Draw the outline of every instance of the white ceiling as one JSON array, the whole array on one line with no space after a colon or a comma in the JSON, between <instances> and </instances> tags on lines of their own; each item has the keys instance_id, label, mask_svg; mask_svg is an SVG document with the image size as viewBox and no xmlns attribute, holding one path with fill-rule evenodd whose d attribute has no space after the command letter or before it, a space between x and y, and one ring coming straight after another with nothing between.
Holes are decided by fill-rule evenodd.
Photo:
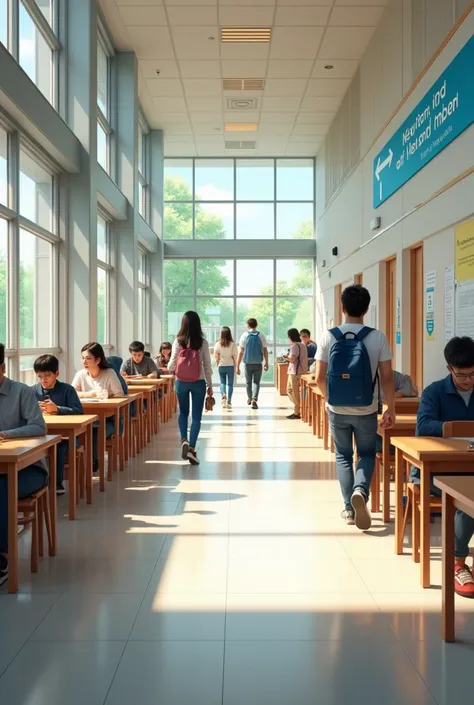
<instances>
[{"instance_id":1,"label":"white ceiling","mask_svg":"<svg viewBox=\"0 0 474 705\"><path fill-rule=\"evenodd\" d=\"M166 156L222 156L226 155L289 156L311 156L316 154L344 96L388 0L99 0L118 50L134 50L139 60L139 97L150 127L164 129ZM264 26L273 28L271 44L221 44L219 28L224 26ZM264 78L264 91L223 91L222 82L224 78ZM256 140L256 150L235 152L224 149L226 140ZM224 132L225 122L258 122L258 132ZM254 109L229 109L228 98L256 100ZM335 66L332 70L324 69L327 64Z\"/></svg>"}]
</instances>

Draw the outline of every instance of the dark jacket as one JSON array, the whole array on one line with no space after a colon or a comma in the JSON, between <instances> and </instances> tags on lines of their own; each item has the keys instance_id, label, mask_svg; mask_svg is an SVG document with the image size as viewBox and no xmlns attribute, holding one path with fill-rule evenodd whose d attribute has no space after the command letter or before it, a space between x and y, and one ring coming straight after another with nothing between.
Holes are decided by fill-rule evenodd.
<instances>
[{"instance_id":1,"label":"dark jacket","mask_svg":"<svg viewBox=\"0 0 474 705\"><path fill-rule=\"evenodd\" d=\"M48 390L44 390L40 382L32 387L32 388L39 402L45 401L45 396L49 397L52 402L58 406L58 415L70 415L83 414L83 409L76 390L69 384L63 382L57 381L53 389Z\"/></svg>"},{"instance_id":2,"label":"dark jacket","mask_svg":"<svg viewBox=\"0 0 474 705\"><path fill-rule=\"evenodd\" d=\"M474 389L470 398L468 407L458 392L450 374L446 378L432 383L422 393L417 417L416 436L427 436L442 437L444 422L453 421L474 421Z\"/></svg>"}]
</instances>

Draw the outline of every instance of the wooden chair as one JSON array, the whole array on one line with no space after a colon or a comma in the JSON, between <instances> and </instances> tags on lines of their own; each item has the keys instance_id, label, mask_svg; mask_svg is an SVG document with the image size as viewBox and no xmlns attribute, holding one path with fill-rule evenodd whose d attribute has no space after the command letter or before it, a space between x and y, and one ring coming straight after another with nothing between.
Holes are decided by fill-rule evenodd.
<instances>
[{"instance_id":1,"label":"wooden chair","mask_svg":"<svg viewBox=\"0 0 474 705\"><path fill-rule=\"evenodd\" d=\"M38 572L39 557L43 557L44 553L43 520L46 527L48 542L49 555L52 555L52 525L49 500L49 487L47 486L25 498L18 501L18 510L23 516L18 518L18 524L23 527L31 523L32 531L31 554L31 572Z\"/></svg>"},{"instance_id":2,"label":"wooden chair","mask_svg":"<svg viewBox=\"0 0 474 705\"><path fill-rule=\"evenodd\" d=\"M76 447L76 504L78 504L80 499L84 499L85 494L86 476L86 470L85 445L80 445ZM67 462L64 467L65 475L65 479L68 479L69 464Z\"/></svg>"}]
</instances>

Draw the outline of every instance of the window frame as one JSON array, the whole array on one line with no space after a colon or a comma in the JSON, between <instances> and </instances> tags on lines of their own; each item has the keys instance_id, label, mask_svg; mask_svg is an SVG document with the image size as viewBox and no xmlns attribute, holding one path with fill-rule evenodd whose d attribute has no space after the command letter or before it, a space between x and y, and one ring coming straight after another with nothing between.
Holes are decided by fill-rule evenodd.
<instances>
[{"instance_id":1,"label":"window frame","mask_svg":"<svg viewBox=\"0 0 474 705\"><path fill-rule=\"evenodd\" d=\"M104 53L107 61L106 76L106 113L105 115L98 102L99 93L97 84L96 99L97 123L106 135L106 167L100 164L97 150L97 164L112 178L113 165L112 160L112 146L114 135L114 131L112 127L112 72L113 68L112 63L115 53L114 48L109 36L105 24L98 15L97 34L97 49L101 49ZM96 72L98 65L98 61L96 56Z\"/></svg>"},{"instance_id":2,"label":"window frame","mask_svg":"<svg viewBox=\"0 0 474 705\"><path fill-rule=\"evenodd\" d=\"M150 269L149 252L144 248L139 245L138 252L137 290L143 291L143 301L144 311L140 311L139 306L140 303L137 296L137 304L139 320L141 320L142 313L145 330L142 342L147 348L151 343L151 308L150 304L151 298L151 280ZM143 281L140 277L140 259L142 258L144 274Z\"/></svg>"},{"instance_id":3,"label":"window frame","mask_svg":"<svg viewBox=\"0 0 474 705\"><path fill-rule=\"evenodd\" d=\"M96 246L96 264L97 276L99 269L105 273L105 282L104 331L104 340L98 341L103 345L105 352L110 352L114 346L113 342L114 330L112 323L112 306L111 306L113 295L113 278L115 274L114 259L115 252L113 234L113 220L109 214L98 206L97 213L97 223L100 216L105 222L105 240L106 260L99 259ZM99 315L97 305L97 320Z\"/></svg>"},{"instance_id":4,"label":"window frame","mask_svg":"<svg viewBox=\"0 0 474 705\"><path fill-rule=\"evenodd\" d=\"M138 195L138 211L140 216L147 222L149 222L150 207L149 190L149 160L148 156L149 142L149 128L141 110L139 113L137 139L138 139L137 152ZM140 169L140 162L142 167Z\"/></svg>"}]
</instances>

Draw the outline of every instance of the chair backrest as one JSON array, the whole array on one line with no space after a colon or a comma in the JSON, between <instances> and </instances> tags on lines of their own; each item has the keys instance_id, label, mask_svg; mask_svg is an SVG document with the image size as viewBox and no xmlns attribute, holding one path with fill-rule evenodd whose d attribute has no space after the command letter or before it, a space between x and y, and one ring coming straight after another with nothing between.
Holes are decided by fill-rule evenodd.
<instances>
[{"instance_id":1,"label":"chair backrest","mask_svg":"<svg viewBox=\"0 0 474 705\"><path fill-rule=\"evenodd\" d=\"M465 437L474 438L474 421L464 421L457 421L445 422L443 425L443 437L447 438L460 437Z\"/></svg>"},{"instance_id":2,"label":"chair backrest","mask_svg":"<svg viewBox=\"0 0 474 705\"><path fill-rule=\"evenodd\" d=\"M126 396L128 393L128 388L126 383L120 372L121 367L123 360L120 356L109 356L107 359L108 364L113 368L120 382L123 391Z\"/></svg>"}]
</instances>

